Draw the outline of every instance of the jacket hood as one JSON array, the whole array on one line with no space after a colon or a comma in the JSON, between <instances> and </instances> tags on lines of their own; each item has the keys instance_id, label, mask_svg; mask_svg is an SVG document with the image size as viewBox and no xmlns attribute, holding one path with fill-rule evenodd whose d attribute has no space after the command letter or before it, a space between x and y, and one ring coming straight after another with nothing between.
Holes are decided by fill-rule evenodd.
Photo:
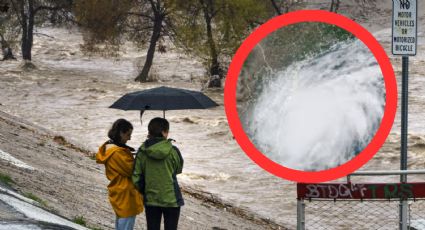
<instances>
[{"instance_id":1,"label":"jacket hood","mask_svg":"<svg viewBox=\"0 0 425 230\"><path fill-rule=\"evenodd\" d=\"M171 154L172 150L172 145L170 141L165 139L166 138L153 138L146 140L145 143L144 142L143 147L146 151L147 156L154 159L160 160L164 159Z\"/></svg>"},{"instance_id":2,"label":"jacket hood","mask_svg":"<svg viewBox=\"0 0 425 230\"><path fill-rule=\"evenodd\" d=\"M123 149L128 152L131 153L129 149L117 146L113 144L107 142L100 146L98 151L96 155L96 163L103 164L105 164L107 160L111 157L116 150Z\"/></svg>"}]
</instances>

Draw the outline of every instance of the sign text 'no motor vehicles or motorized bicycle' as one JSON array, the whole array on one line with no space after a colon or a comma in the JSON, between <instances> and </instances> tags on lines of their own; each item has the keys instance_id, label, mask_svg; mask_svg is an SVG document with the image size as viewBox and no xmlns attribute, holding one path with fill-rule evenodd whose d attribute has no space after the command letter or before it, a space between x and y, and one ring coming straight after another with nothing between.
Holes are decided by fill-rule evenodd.
<instances>
[{"instance_id":1,"label":"sign text 'no motor vehicles or motorized bicycle'","mask_svg":"<svg viewBox=\"0 0 425 230\"><path fill-rule=\"evenodd\" d=\"M392 54L396 55L411 56L416 55L417 37L417 0L393 0L392 37Z\"/></svg>"}]
</instances>

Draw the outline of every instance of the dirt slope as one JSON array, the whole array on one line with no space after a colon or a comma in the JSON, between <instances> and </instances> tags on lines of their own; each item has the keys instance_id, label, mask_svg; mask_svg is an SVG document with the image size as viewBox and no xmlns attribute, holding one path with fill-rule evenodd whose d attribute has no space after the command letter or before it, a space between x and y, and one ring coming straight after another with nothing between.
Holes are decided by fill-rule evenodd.
<instances>
[{"instance_id":1,"label":"dirt slope","mask_svg":"<svg viewBox=\"0 0 425 230\"><path fill-rule=\"evenodd\" d=\"M0 159L0 173L9 175L13 179L12 188L21 193L32 193L44 201L48 210L71 219L82 215L87 221L88 226L104 229L113 229L114 215L107 199L107 193L106 186L108 182L105 178L102 165L97 165L91 158L87 156L88 152L81 151L77 147L67 145L61 137L55 136L47 130L0 111L0 150L29 165L32 169L18 166L5 159ZM279 228L278 226L258 219L248 220L243 212L239 216L225 210L238 211L229 206L215 204L214 199L207 199L206 195L198 194L196 199L186 192L185 194L186 204L182 210L180 229L264 229ZM137 220L136 229L145 229L144 215L140 215ZM7 219L6 211L0 211L0 221Z\"/></svg>"}]
</instances>

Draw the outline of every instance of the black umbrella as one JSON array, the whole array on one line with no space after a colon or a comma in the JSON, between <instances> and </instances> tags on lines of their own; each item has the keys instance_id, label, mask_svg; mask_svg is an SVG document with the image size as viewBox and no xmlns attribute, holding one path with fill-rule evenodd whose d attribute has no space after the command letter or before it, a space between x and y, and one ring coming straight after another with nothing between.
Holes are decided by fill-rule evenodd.
<instances>
[{"instance_id":1,"label":"black umbrella","mask_svg":"<svg viewBox=\"0 0 425 230\"><path fill-rule=\"evenodd\" d=\"M129 93L123 96L110 106L109 108L113 108L125 110L141 110L141 117L145 110L163 110L165 115L165 110L173 110L196 109L205 109L217 106L219 105L201 92L183 89L167 87L160 87Z\"/></svg>"}]
</instances>

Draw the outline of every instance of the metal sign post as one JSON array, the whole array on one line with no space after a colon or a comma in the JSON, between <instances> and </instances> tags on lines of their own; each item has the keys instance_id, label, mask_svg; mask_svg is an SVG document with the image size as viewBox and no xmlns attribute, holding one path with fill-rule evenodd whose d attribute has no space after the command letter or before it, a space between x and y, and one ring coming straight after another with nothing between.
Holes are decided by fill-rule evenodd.
<instances>
[{"instance_id":1,"label":"metal sign post","mask_svg":"<svg viewBox=\"0 0 425 230\"><path fill-rule=\"evenodd\" d=\"M392 35L392 55L402 55L402 88L401 95L402 93L401 105L401 147L400 170L407 170L407 144L408 122L408 56L412 56L416 55L417 39L417 0L393 0ZM399 229L403 230L407 230L407 212L408 212L406 199L401 199L399 215L400 220ZM400 175L400 183L406 183L407 179L406 175Z\"/></svg>"}]
</instances>

